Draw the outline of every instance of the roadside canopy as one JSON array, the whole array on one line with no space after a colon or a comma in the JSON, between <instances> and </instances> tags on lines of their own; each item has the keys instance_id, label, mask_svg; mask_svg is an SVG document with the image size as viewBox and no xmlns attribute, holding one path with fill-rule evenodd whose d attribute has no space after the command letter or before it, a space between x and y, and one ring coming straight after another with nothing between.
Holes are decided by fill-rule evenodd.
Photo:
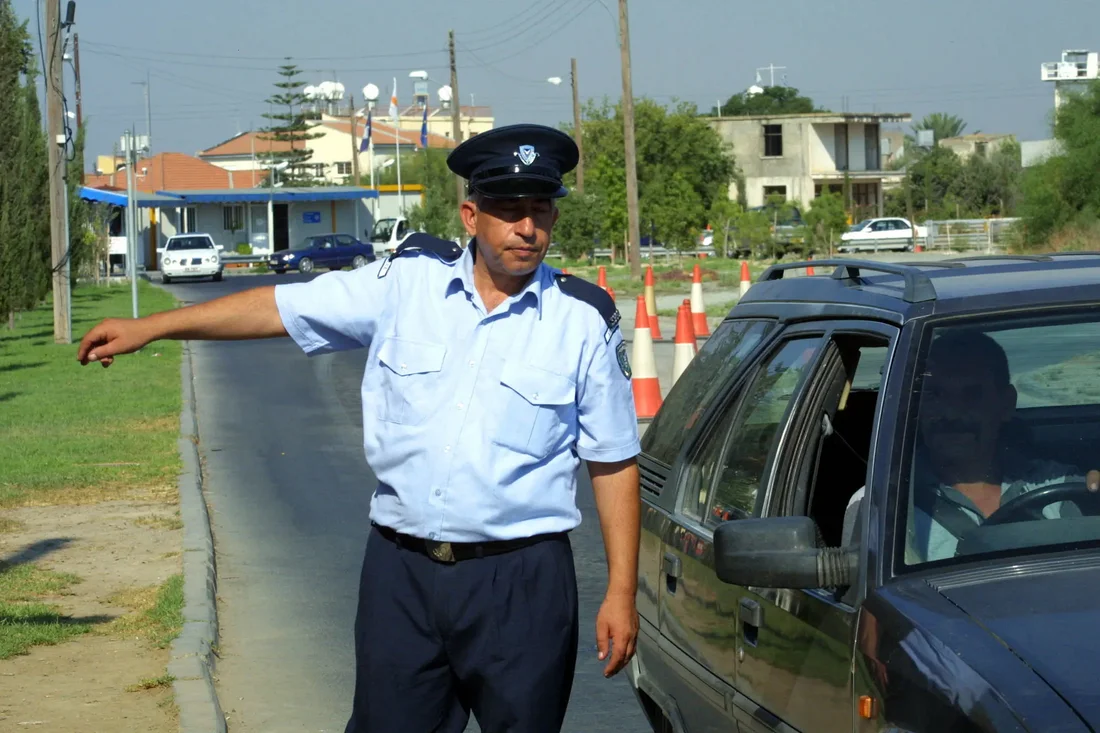
<instances>
[{"instance_id":1,"label":"roadside canopy","mask_svg":"<svg viewBox=\"0 0 1100 733\"><path fill-rule=\"evenodd\" d=\"M147 208L168 208L207 203L266 203L270 201L277 203L337 201L378 198L378 192L372 189L356 187L306 187L302 188L261 188L161 191L155 193L137 192L136 206ZM80 193L82 199L123 207L127 206L126 191L82 187Z\"/></svg>"}]
</instances>

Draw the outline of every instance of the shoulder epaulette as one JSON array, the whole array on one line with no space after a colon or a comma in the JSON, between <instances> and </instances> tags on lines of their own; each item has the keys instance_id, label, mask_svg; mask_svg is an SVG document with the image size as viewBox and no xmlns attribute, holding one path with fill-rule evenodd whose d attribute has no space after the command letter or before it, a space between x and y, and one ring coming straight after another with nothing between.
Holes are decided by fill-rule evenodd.
<instances>
[{"instance_id":1,"label":"shoulder epaulette","mask_svg":"<svg viewBox=\"0 0 1100 733\"><path fill-rule=\"evenodd\" d=\"M399 257L424 253L431 254L448 263L456 261L462 254L463 249L453 242L440 239L424 233L415 233L408 236L385 261L379 270L378 278L385 277L389 270L393 260Z\"/></svg>"},{"instance_id":2,"label":"shoulder epaulette","mask_svg":"<svg viewBox=\"0 0 1100 733\"><path fill-rule=\"evenodd\" d=\"M562 292L591 306L597 310L607 325L605 340L609 340L614 331L618 327L621 317L611 296L602 288L584 279L568 274L557 273L554 277Z\"/></svg>"}]
</instances>

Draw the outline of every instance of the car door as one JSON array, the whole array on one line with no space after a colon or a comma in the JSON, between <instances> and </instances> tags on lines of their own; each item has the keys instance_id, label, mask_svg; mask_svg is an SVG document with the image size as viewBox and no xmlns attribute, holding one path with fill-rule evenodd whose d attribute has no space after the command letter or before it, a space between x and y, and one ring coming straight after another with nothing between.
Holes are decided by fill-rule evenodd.
<instances>
[{"instance_id":1,"label":"car door","mask_svg":"<svg viewBox=\"0 0 1100 733\"><path fill-rule=\"evenodd\" d=\"M338 254L333 236L329 235L314 237L313 245L315 265L322 267L329 268L335 266Z\"/></svg>"},{"instance_id":2,"label":"car door","mask_svg":"<svg viewBox=\"0 0 1100 733\"><path fill-rule=\"evenodd\" d=\"M337 234L335 238L338 260L338 267L350 266L355 255L359 254L356 240L349 235L343 234Z\"/></svg>"},{"instance_id":3,"label":"car door","mask_svg":"<svg viewBox=\"0 0 1100 733\"><path fill-rule=\"evenodd\" d=\"M831 323L820 358L806 377L801 401L792 413L789 435L778 451L764 516L812 516L824 546L836 547L858 545L855 535L844 536L850 497L870 480L874 459L873 443L883 398L882 382L898 332L893 326L871 322ZM739 598L737 691L758 704L751 730L854 731L856 711L852 669L858 604L863 592L859 583L853 588L800 590L744 587Z\"/></svg>"},{"instance_id":4,"label":"car door","mask_svg":"<svg viewBox=\"0 0 1100 733\"><path fill-rule=\"evenodd\" d=\"M788 409L821 342L821 334L798 327L765 350L744 373L739 384L717 402L707 424L681 464L677 476L677 504L663 542L660 627L663 650L676 664L677 675L670 693L676 701L689 731L723 731L748 722L758 706L735 690L737 675L738 602L744 590L718 581L713 561L713 528L723 521L758 515L765 498L763 491L772 455L786 424Z\"/></svg>"}]
</instances>

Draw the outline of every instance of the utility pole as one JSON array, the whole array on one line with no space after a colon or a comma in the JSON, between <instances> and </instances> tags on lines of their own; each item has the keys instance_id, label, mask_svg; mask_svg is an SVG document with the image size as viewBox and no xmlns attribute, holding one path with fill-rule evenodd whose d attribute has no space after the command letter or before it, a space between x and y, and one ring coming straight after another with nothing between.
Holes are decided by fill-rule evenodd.
<instances>
[{"instance_id":1,"label":"utility pole","mask_svg":"<svg viewBox=\"0 0 1100 733\"><path fill-rule=\"evenodd\" d=\"M133 82L133 84L142 85L144 89L146 108L146 139L147 155L151 157L152 153L151 142L151 113L150 100L149 77L147 71L147 78L145 81Z\"/></svg>"},{"instance_id":2,"label":"utility pole","mask_svg":"<svg viewBox=\"0 0 1100 733\"><path fill-rule=\"evenodd\" d=\"M454 31L450 29L449 34L450 80L451 92L452 134L456 147L462 142L462 138L460 114L460 100L456 62ZM456 174L455 178L456 192L456 206L461 205L465 198L465 188L462 178ZM465 230L459 232L461 244L464 248L467 242Z\"/></svg>"},{"instance_id":3,"label":"utility pole","mask_svg":"<svg viewBox=\"0 0 1100 733\"><path fill-rule=\"evenodd\" d=\"M127 270L131 285L132 305L132 315L133 319L138 319L138 297L136 260L138 245L137 227L139 219L137 209L136 192L133 169L136 162L135 147L135 136L132 128L127 131L126 158L127 192Z\"/></svg>"},{"instance_id":4,"label":"utility pole","mask_svg":"<svg viewBox=\"0 0 1100 733\"><path fill-rule=\"evenodd\" d=\"M583 135L579 102L577 67L576 58L571 58L571 77L573 104L575 140L580 155L576 169L577 191L578 195L583 196L584 190L583 157Z\"/></svg>"},{"instance_id":5,"label":"utility pole","mask_svg":"<svg viewBox=\"0 0 1100 733\"><path fill-rule=\"evenodd\" d=\"M623 92L623 106L627 205L629 249L627 254L632 278L640 278L640 237L638 207L638 191L634 120L634 109L632 89L627 0L619 0L619 21Z\"/></svg>"},{"instance_id":6,"label":"utility pole","mask_svg":"<svg viewBox=\"0 0 1100 733\"><path fill-rule=\"evenodd\" d=\"M66 137L62 106L63 90L63 47L59 0L46 0L46 13L48 56L46 75L49 180L50 202L52 284L55 344L71 344L70 288L66 264L69 253L69 243L65 235L67 226L66 215Z\"/></svg>"},{"instance_id":7,"label":"utility pole","mask_svg":"<svg viewBox=\"0 0 1100 733\"><path fill-rule=\"evenodd\" d=\"M79 48L79 39L78 34L74 33L73 52L75 87L76 113L76 122L78 131L82 125L82 99Z\"/></svg>"},{"instance_id":8,"label":"utility pole","mask_svg":"<svg viewBox=\"0 0 1100 733\"><path fill-rule=\"evenodd\" d=\"M358 188L360 183L359 154L356 129L357 123L355 112L354 95L352 92L349 96L349 121L352 149L351 168L353 185ZM355 237L359 239L360 233L360 213L361 199L357 199L353 201L354 205L354 215Z\"/></svg>"}]
</instances>

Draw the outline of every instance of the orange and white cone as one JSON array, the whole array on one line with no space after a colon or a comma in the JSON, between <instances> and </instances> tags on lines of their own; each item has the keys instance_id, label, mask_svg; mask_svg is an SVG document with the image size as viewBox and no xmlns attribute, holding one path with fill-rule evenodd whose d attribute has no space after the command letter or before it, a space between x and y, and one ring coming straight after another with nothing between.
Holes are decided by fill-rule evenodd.
<instances>
[{"instance_id":1,"label":"orange and white cone","mask_svg":"<svg viewBox=\"0 0 1100 733\"><path fill-rule=\"evenodd\" d=\"M806 269L806 275L811 277L815 275L815 270L813 265L809 265ZM813 260L813 256L811 253L808 257L808 260L811 261Z\"/></svg>"},{"instance_id":2,"label":"orange and white cone","mask_svg":"<svg viewBox=\"0 0 1100 733\"><path fill-rule=\"evenodd\" d=\"M609 286L607 289L607 291L611 298L614 303L615 301L615 293L614 289Z\"/></svg>"},{"instance_id":3,"label":"orange and white cone","mask_svg":"<svg viewBox=\"0 0 1100 733\"><path fill-rule=\"evenodd\" d=\"M651 418L655 416L662 403L659 381L657 375L652 339L644 296L640 294L637 298L636 318L633 341L633 351L631 360L632 388L636 410L637 418Z\"/></svg>"},{"instance_id":4,"label":"orange and white cone","mask_svg":"<svg viewBox=\"0 0 1100 733\"><path fill-rule=\"evenodd\" d=\"M570 274L567 268L563 267L562 269L561 267L561 273L566 275Z\"/></svg>"},{"instance_id":5,"label":"orange and white cone","mask_svg":"<svg viewBox=\"0 0 1100 733\"><path fill-rule=\"evenodd\" d=\"M651 264L647 266L644 283L644 298L653 341L662 340L656 308L655 296L654 277Z\"/></svg>"},{"instance_id":6,"label":"orange and white cone","mask_svg":"<svg viewBox=\"0 0 1100 733\"><path fill-rule=\"evenodd\" d=\"M693 269L693 276L690 294L690 309L695 336L709 336L709 329L706 318L705 306L703 301L702 288L701 271L700 266L696 264Z\"/></svg>"},{"instance_id":7,"label":"orange and white cone","mask_svg":"<svg viewBox=\"0 0 1100 733\"><path fill-rule=\"evenodd\" d=\"M751 277L747 261L741 261L740 286L740 296L743 297L748 291L751 286Z\"/></svg>"},{"instance_id":8,"label":"orange and white cone","mask_svg":"<svg viewBox=\"0 0 1100 733\"><path fill-rule=\"evenodd\" d=\"M678 307L676 327L674 342L673 383L674 385L695 356L697 350L689 302Z\"/></svg>"},{"instance_id":9,"label":"orange and white cone","mask_svg":"<svg viewBox=\"0 0 1100 733\"><path fill-rule=\"evenodd\" d=\"M606 291L609 291L606 274L606 270L605 266L599 266L598 270L598 274L597 285L602 288Z\"/></svg>"}]
</instances>

